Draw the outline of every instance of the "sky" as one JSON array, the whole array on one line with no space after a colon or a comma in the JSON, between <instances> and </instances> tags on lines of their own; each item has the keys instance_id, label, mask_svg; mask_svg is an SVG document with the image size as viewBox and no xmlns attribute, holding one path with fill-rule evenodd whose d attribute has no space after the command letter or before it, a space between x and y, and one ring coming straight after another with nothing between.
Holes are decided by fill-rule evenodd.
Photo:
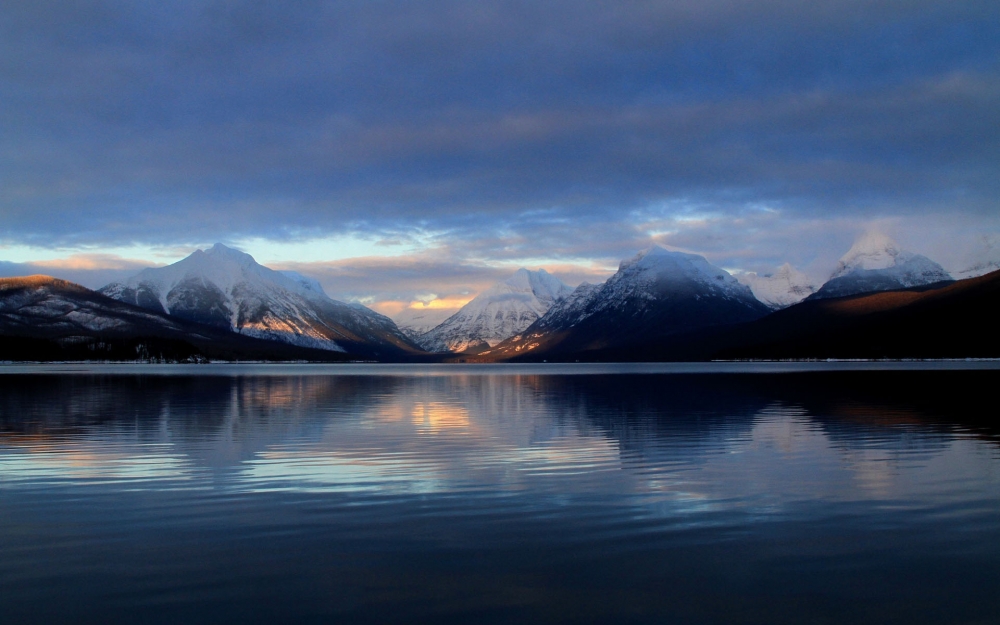
<instances>
[{"instance_id":1,"label":"sky","mask_svg":"<svg viewBox=\"0 0 1000 625\"><path fill-rule=\"evenodd\" d=\"M890 0L458 1L108 1L11 1L0 7L0 274L47 273L96 287L219 242L243 249L265 264L313 275L337 299L361 301L387 313L414 306L455 307L520 267L545 268L570 284L606 279L621 260L652 244L700 254L727 270L768 272L787 261L822 283L858 234L877 228L956 273L1000 249L1000 3L989 1Z\"/></svg>"}]
</instances>

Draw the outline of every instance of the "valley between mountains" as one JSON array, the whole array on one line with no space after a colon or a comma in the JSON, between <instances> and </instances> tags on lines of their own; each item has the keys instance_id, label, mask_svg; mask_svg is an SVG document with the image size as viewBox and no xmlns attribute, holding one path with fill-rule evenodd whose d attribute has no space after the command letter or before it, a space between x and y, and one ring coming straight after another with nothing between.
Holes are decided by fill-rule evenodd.
<instances>
[{"instance_id":1,"label":"valley between mountains","mask_svg":"<svg viewBox=\"0 0 1000 625\"><path fill-rule=\"evenodd\" d=\"M265 267L243 252L218 244L168 266L145 269L127 280L94 290L46 276L0 279L0 361L82 360L198 362L212 360L438 362L568 361L866 358L1000 358L1000 338L995 321L1000 299L1000 270L956 280L932 259L902 250L886 236L869 232L843 256L827 282L817 286L788 264L771 276L732 275L697 255L651 247L624 261L606 283L569 286L548 272L523 269L478 295L452 316L431 327L401 324L362 305L334 300L311 278Z\"/></svg>"}]
</instances>

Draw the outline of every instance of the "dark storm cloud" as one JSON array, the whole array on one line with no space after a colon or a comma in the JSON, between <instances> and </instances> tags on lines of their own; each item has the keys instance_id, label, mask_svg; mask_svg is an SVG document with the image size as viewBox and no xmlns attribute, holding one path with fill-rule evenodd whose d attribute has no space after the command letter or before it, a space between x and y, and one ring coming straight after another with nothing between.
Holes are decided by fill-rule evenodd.
<instances>
[{"instance_id":1,"label":"dark storm cloud","mask_svg":"<svg viewBox=\"0 0 1000 625\"><path fill-rule=\"evenodd\" d=\"M45 2L8 2L0 15L0 214L4 240L46 244L202 241L243 236L296 237L351 231L393 236L421 227L508 257L546 251L572 258L601 243L593 232L617 238L604 246L609 257L647 237L642 224L678 216L693 206L736 217L749 206L766 202L790 219L837 215L862 218L950 211L995 216L1000 181L1000 6L996 2L870 1L700 1L668 2Z\"/></svg>"}]
</instances>

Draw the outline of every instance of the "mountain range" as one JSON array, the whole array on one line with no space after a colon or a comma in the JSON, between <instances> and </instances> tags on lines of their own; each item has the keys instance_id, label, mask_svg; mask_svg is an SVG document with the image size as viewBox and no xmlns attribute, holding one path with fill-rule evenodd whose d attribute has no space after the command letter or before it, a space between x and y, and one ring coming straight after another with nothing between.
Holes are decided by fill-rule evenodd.
<instances>
[{"instance_id":1,"label":"mountain range","mask_svg":"<svg viewBox=\"0 0 1000 625\"><path fill-rule=\"evenodd\" d=\"M754 297L750 289L723 270L710 264L701 256L670 251L654 246L621 263L618 272L600 286L581 285L566 300L519 334L482 353L495 357L512 357L532 353L561 354L583 352L621 346L705 327L749 321L766 315L770 309Z\"/></svg>"},{"instance_id":2,"label":"mountain range","mask_svg":"<svg viewBox=\"0 0 1000 625\"><path fill-rule=\"evenodd\" d=\"M327 360L437 361L446 360L699 360L717 358L911 357L1000 356L994 329L982 315L996 307L998 272L956 282L937 262L903 250L883 235L870 234L860 238L842 258L828 281L818 288L787 263L772 275L740 274L737 278L700 256L654 246L621 263L617 272L603 284L581 284L574 289L546 272L523 269L480 294L434 328L404 332L392 320L361 305L335 301L311 278L262 266L249 255L219 244L165 267L146 269L126 280L95 291L48 277L0 279L0 359ZM946 339L971 332L981 339Z\"/></svg>"}]
</instances>

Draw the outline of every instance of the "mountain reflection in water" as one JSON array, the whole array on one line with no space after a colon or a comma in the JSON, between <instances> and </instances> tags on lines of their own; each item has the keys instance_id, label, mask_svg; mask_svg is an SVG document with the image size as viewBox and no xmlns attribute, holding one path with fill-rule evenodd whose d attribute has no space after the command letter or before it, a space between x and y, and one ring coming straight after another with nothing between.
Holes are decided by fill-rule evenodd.
<instances>
[{"instance_id":1,"label":"mountain reflection in water","mask_svg":"<svg viewBox=\"0 0 1000 625\"><path fill-rule=\"evenodd\" d=\"M986 622L1000 611L1000 439L993 413L981 409L1000 380L997 370L751 374L546 374L537 369L509 373L429 375L398 368L369 375L142 375L136 374L0 375L0 610L18 622L192 621L503 622Z\"/></svg>"}]
</instances>

